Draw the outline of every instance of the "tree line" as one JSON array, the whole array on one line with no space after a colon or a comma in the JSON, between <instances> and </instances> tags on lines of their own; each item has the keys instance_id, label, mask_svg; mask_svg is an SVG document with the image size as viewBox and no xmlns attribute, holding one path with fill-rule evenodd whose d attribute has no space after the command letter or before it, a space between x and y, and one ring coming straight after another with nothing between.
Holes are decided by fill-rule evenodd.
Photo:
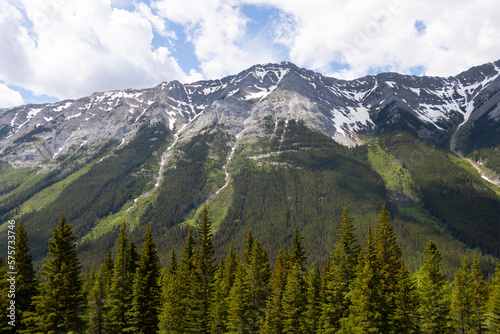
<instances>
[{"instance_id":1,"label":"tree line","mask_svg":"<svg viewBox=\"0 0 500 334\"><path fill-rule=\"evenodd\" d=\"M25 227L21 221L16 232L16 327L9 326L4 314L0 329L2 333L236 333L444 333L500 333L500 262L490 283L485 281L476 254L471 261L465 257L452 282L442 272L443 263L437 243L430 240L424 252L424 265L412 275L406 267L394 234L390 214L383 204L374 232L369 226L365 246L361 247L356 240L353 221L346 204L342 214L342 222L338 231L339 239L332 254L321 264L305 265L307 260L302 237L297 229L290 246L280 248L274 267L270 264L266 249L249 231L244 250L238 255L231 246L225 257L216 260L210 219L205 206L195 235L190 229L179 257L173 247L166 268L162 268L149 224L139 251L125 224L121 227L114 255L110 250L100 268L82 275L72 228L63 214L49 241L49 253L38 276L34 269ZM5 313L9 302L7 298L7 271L3 263L0 267L1 311Z\"/></svg>"}]
</instances>

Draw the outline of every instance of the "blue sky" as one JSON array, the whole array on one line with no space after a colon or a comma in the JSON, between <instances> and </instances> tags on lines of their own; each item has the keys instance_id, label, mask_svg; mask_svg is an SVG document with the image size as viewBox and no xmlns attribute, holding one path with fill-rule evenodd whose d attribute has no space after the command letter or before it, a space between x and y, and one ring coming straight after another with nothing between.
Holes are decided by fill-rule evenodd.
<instances>
[{"instance_id":1,"label":"blue sky","mask_svg":"<svg viewBox=\"0 0 500 334\"><path fill-rule=\"evenodd\" d=\"M495 0L466 1L462 0L423 0L416 2L401 0L310 0L306 2L291 0L155 0L151 1L111 0L0 0L0 108L29 103L43 103L83 97L98 91L152 87L164 81L177 80L184 82L217 78L237 73L257 63L290 61L299 66L331 76L348 79L385 71L424 75L454 75L473 66L500 59L500 20L496 17L500 10L500 2Z\"/></svg>"}]
</instances>

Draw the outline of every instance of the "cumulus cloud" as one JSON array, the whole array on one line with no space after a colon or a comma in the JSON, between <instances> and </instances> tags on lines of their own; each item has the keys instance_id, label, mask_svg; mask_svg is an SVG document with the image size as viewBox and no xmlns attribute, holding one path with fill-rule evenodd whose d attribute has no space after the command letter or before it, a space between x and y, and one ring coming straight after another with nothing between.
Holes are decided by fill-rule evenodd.
<instances>
[{"instance_id":1,"label":"cumulus cloud","mask_svg":"<svg viewBox=\"0 0 500 334\"><path fill-rule=\"evenodd\" d=\"M353 78L382 71L448 76L456 74L472 66L500 59L500 21L496 18L500 9L500 2L493 0L423 0L419 1L389 0L213 0L209 1L189 0L88 0L84 2L76 0L0 0L0 81L10 85L20 86L37 94L43 94L62 98L72 98L90 94L95 91L116 89L150 87L162 81L178 79L183 82L217 78L236 73L254 64L290 60L299 66L337 77ZM191 68L181 69L179 62L185 51L185 43L191 44L194 55L186 57L199 61ZM250 6L273 9L272 16L253 18L256 12L245 11ZM158 44L158 36L164 41ZM263 20L266 24L255 24Z\"/></svg>"},{"instance_id":2,"label":"cumulus cloud","mask_svg":"<svg viewBox=\"0 0 500 334\"><path fill-rule=\"evenodd\" d=\"M187 0L158 0L152 5L163 18L184 25L188 40L193 44L195 53L205 78L218 78L222 76L236 73L257 63L263 63L276 61L278 52L261 34L253 34L248 33L247 24L252 20L243 14L241 8L244 2L233 0L217 0L209 1Z\"/></svg>"},{"instance_id":3,"label":"cumulus cloud","mask_svg":"<svg viewBox=\"0 0 500 334\"><path fill-rule=\"evenodd\" d=\"M16 106L24 104L24 101L20 93L16 91L11 89L5 85L1 83L0 84L0 108L4 108Z\"/></svg>"},{"instance_id":4,"label":"cumulus cloud","mask_svg":"<svg viewBox=\"0 0 500 334\"><path fill-rule=\"evenodd\" d=\"M290 60L302 66L339 76L351 78L382 70L388 70L409 73L413 67L421 67L427 75L453 75L472 66L500 58L500 47L497 42L500 37L500 22L497 18L497 14L500 10L500 2L492 0L469 1L463 0L445 0L441 1L427 0L415 2L399 0L354 0L350 1L330 0L293 1L289 0L246 0L252 4L278 7L287 15L276 31L277 41L286 44L289 49ZM345 68L341 70L332 70L332 63L343 64Z\"/></svg>"},{"instance_id":5,"label":"cumulus cloud","mask_svg":"<svg viewBox=\"0 0 500 334\"><path fill-rule=\"evenodd\" d=\"M137 10L131 11L111 7L108 0L89 0L84 2L76 0L54 0L50 1L22 0L16 1L14 5L6 0L0 0L2 11L0 18L0 47L3 51L0 55L0 80L31 90L36 95L44 94L61 98L74 98L105 90L149 87L166 80L190 80L189 75L185 74L176 61L171 55L167 46L152 47L153 31L168 38L176 37L167 31L163 20L141 5Z\"/></svg>"}]
</instances>

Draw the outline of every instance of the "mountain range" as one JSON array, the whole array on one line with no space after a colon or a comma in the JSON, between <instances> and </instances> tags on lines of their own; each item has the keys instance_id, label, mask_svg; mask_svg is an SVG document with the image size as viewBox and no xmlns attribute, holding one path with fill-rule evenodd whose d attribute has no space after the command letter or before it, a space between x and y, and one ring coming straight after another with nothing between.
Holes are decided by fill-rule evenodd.
<instances>
[{"instance_id":1,"label":"mountain range","mask_svg":"<svg viewBox=\"0 0 500 334\"><path fill-rule=\"evenodd\" d=\"M374 224L381 203L388 202L407 262L415 270L421 263L421 253L430 237L441 243L450 272L460 265L461 256L477 249L486 268L500 257L500 59L447 78L382 73L348 81L332 78L300 68L291 63L256 65L234 76L186 84L174 80L149 89L95 93L87 97L50 104L28 105L0 110L0 215L4 231L9 218L26 222L35 259L40 260L46 253L51 230L63 212L79 236L78 245L85 269L102 260L107 250L115 245L118 227L125 221L139 242L147 222L151 222L160 250L165 258L168 249L181 244L189 226L195 226L201 207L206 204L216 231L215 238L223 252L232 243L241 250L248 228L269 248L269 254L274 258L280 245L287 244L297 228L303 233L305 248L314 256L311 261L324 259L333 248L343 206L346 202L353 212L359 241L364 240L367 226Z\"/></svg>"}]
</instances>

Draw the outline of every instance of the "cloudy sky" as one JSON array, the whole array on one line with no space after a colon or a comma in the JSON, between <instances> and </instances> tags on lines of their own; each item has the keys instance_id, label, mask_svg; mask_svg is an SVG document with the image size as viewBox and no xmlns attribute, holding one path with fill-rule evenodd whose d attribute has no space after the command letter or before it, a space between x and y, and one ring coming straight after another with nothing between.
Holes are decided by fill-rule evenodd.
<instances>
[{"instance_id":1,"label":"cloudy sky","mask_svg":"<svg viewBox=\"0 0 500 334\"><path fill-rule=\"evenodd\" d=\"M185 83L203 79L212 79L234 74L255 64L286 61L331 76L349 79L385 71L426 75L454 75L473 66L500 59L500 0L259 0L155 0L149 1L105 0L0 0L0 108L28 103L42 103L82 97L97 91L152 87L163 81L178 80Z\"/></svg>"}]
</instances>

